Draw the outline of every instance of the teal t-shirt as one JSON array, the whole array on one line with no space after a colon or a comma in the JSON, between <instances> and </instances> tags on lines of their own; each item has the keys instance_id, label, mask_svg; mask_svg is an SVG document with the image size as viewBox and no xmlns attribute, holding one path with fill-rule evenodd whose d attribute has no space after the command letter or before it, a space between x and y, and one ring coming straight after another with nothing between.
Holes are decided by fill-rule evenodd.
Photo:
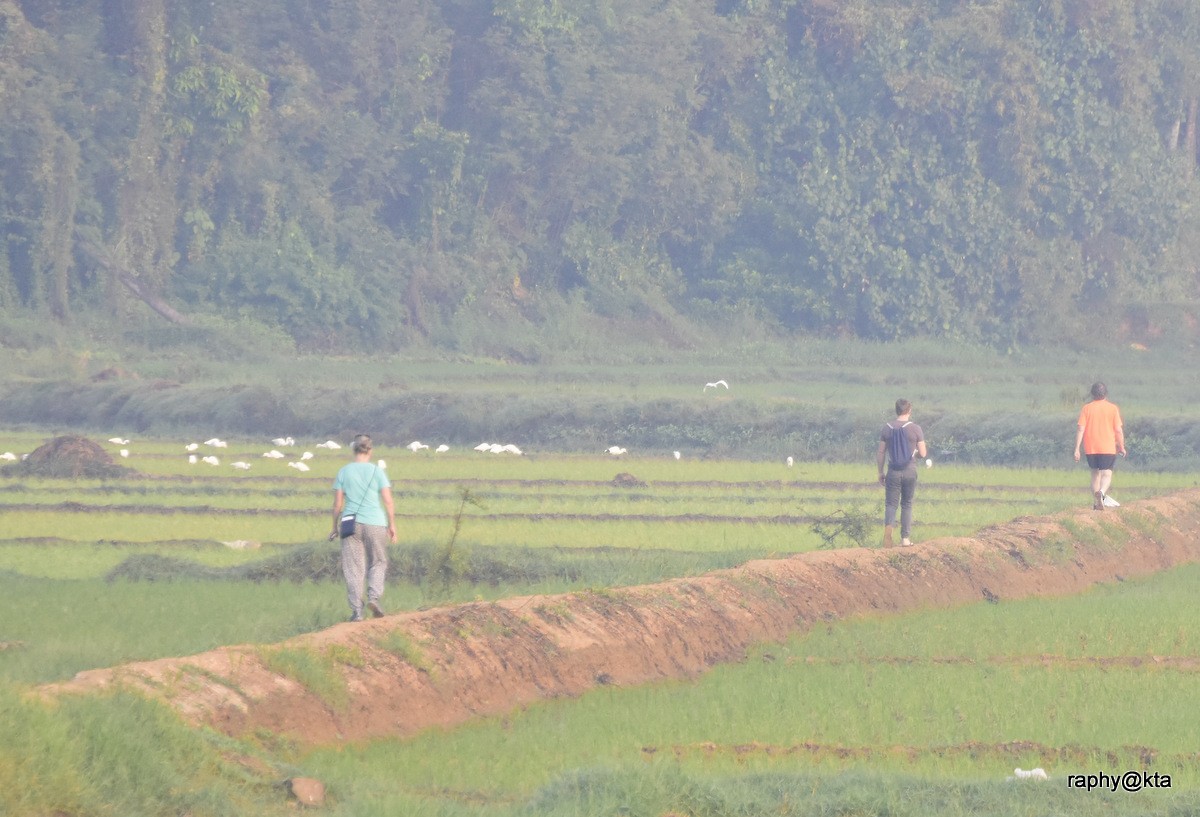
<instances>
[{"instance_id":1,"label":"teal t-shirt","mask_svg":"<svg viewBox=\"0 0 1200 817\"><path fill-rule=\"evenodd\" d=\"M345 495L343 514L357 514L357 521L362 524L385 526L389 523L381 501L380 490L391 485L386 472L373 463L367 462L352 462L342 467L335 478L334 489L341 489Z\"/></svg>"}]
</instances>

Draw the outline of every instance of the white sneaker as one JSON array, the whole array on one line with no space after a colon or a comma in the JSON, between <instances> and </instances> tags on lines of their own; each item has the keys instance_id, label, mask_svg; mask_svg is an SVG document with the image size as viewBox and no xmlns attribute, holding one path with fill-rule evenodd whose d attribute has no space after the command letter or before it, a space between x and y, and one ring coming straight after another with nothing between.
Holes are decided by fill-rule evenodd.
<instances>
[{"instance_id":1,"label":"white sneaker","mask_svg":"<svg viewBox=\"0 0 1200 817\"><path fill-rule=\"evenodd\" d=\"M1102 504L1106 507L1113 508L1120 507L1120 503L1108 495L1103 493L1102 498Z\"/></svg>"},{"instance_id":2,"label":"white sneaker","mask_svg":"<svg viewBox=\"0 0 1200 817\"><path fill-rule=\"evenodd\" d=\"M902 538L901 543L901 547L908 547L912 545L911 539L907 538Z\"/></svg>"}]
</instances>

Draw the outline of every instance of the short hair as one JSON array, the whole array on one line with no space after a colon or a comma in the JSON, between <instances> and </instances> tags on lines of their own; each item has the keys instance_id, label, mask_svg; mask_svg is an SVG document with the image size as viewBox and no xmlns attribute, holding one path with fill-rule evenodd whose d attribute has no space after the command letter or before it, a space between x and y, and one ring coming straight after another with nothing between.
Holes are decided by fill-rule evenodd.
<instances>
[{"instance_id":1,"label":"short hair","mask_svg":"<svg viewBox=\"0 0 1200 817\"><path fill-rule=\"evenodd\" d=\"M370 436L365 434L360 434L354 437L352 449L355 454L370 452L372 449L372 441Z\"/></svg>"},{"instance_id":2,"label":"short hair","mask_svg":"<svg viewBox=\"0 0 1200 817\"><path fill-rule=\"evenodd\" d=\"M912 405L911 401L901 398L896 400L895 407L896 416L901 416L911 411Z\"/></svg>"},{"instance_id":3,"label":"short hair","mask_svg":"<svg viewBox=\"0 0 1200 817\"><path fill-rule=\"evenodd\" d=\"M1107 397L1107 386L1102 382L1097 381L1090 387L1090 394L1094 400L1101 400Z\"/></svg>"}]
</instances>

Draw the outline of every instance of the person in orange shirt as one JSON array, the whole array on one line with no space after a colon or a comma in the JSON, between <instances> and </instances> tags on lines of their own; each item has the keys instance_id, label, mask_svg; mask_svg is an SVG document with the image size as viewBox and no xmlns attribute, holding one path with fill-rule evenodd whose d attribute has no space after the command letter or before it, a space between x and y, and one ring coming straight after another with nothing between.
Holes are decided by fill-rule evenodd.
<instances>
[{"instance_id":1,"label":"person in orange shirt","mask_svg":"<svg viewBox=\"0 0 1200 817\"><path fill-rule=\"evenodd\" d=\"M1102 382L1095 382L1090 389L1092 400L1083 407L1079 416L1074 455L1075 462L1080 461L1081 445L1091 469L1091 486L1094 510L1104 510L1108 490L1111 483L1116 456L1126 457L1122 420L1118 406L1107 399L1107 386Z\"/></svg>"}]
</instances>

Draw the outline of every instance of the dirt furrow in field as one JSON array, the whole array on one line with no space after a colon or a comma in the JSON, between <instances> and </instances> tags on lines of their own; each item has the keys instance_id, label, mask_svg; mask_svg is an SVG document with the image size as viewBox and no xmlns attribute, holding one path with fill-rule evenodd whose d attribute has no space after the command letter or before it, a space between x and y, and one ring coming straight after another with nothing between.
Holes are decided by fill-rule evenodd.
<instances>
[{"instance_id":1,"label":"dirt furrow in field","mask_svg":"<svg viewBox=\"0 0 1200 817\"><path fill-rule=\"evenodd\" d=\"M189 657L164 659L81 673L70 681L41 688L47 693L82 692L123 684L164 699L190 721L237 735L260 728L284 734L308 745L412 734L424 728L457 724L476 716L504 713L544 698L578 695L599 685L627 685L694 676L721 662L738 661L755 642L781 640L816 623L859 615L1080 592L1095 584L1143 575L1200 559L1200 490L1132 503L1101 513L1085 510L1041 518L1025 518L984 530L974 537L935 539L910 548L821 551L778 560L763 560L693 578L628 588L482 602L396 615L300 636L278 645L236 645ZM301 682L292 675L271 670L273 652L307 655L332 683Z\"/></svg>"}]
</instances>

